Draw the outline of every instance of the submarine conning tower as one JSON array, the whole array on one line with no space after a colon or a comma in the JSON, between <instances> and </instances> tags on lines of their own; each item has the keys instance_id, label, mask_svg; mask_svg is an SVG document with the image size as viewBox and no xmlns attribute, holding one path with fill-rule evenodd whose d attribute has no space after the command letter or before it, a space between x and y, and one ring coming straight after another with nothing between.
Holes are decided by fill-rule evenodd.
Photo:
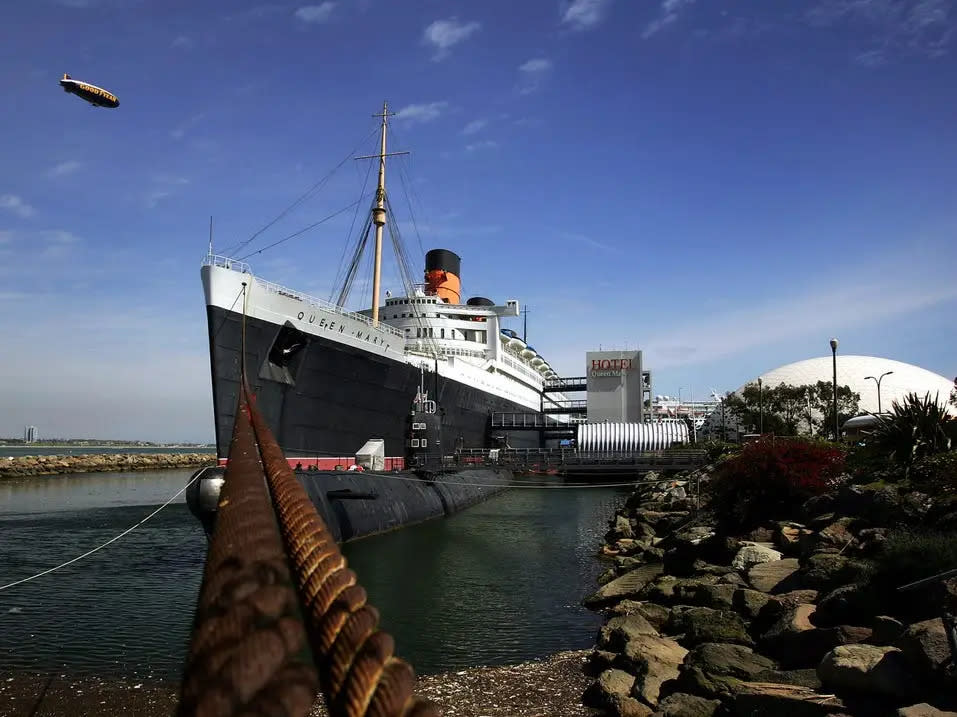
<instances>
[{"instance_id":1,"label":"submarine conning tower","mask_svg":"<svg viewBox=\"0 0 957 717\"><path fill-rule=\"evenodd\" d=\"M427 287L427 293L438 296L444 303L455 304L460 304L461 286L460 274L461 260L459 256L449 250L441 249L434 249L426 252L425 263L425 280Z\"/></svg>"}]
</instances>

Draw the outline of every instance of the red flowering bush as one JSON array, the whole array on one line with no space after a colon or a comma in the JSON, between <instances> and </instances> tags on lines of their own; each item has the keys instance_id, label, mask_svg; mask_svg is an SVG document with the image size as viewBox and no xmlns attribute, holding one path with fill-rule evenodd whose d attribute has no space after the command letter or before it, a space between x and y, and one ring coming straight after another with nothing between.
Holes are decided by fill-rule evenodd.
<instances>
[{"instance_id":1,"label":"red flowering bush","mask_svg":"<svg viewBox=\"0 0 957 717\"><path fill-rule=\"evenodd\" d=\"M840 447L821 441L796 438L765 438L746 445L738 454L720 463L711 483L711 505L719 522L728 529L750 529L769 520L793 518L795 512L809 497L827 492L836 487L844 469L845 453Z\"/></svg>"}]
</instances>

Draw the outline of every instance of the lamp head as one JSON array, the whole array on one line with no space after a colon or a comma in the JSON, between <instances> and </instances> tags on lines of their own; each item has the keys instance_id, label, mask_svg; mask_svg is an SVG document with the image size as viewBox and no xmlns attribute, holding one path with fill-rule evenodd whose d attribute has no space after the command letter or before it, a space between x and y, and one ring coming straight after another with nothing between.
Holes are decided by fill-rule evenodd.
<instances>
[{"instance_id":1,"label":"lamp head","mask_svg":"<svg viewBox=\"0 0 957 717\"><path fill-rule=\"evenodd\" d=\"M835 338L831 338L829 344L830 342L830 346L832 349L832 351L836 351L838 344L838 340Z\"/></svg>"}]
</instances>

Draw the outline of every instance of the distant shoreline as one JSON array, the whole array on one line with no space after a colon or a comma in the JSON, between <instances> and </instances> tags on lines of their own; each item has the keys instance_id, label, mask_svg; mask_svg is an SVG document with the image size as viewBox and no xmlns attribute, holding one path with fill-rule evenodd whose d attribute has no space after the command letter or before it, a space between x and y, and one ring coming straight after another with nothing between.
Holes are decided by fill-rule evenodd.
<instances>
[{"instance_id":1,"label":"distant shoreline","mask_svg":"<svg viewBox=\"0 0 957 717\"><path fill-rule=\"evenodd\" d=\"M163 449L186 448L196 451L214 451L216 447L212 445L178 444L151 444L147 445L137 444L112 444L108 443L100 444L66 443L0 443L0 449L5 448L26 449L35 447L39 449L62 448L81 448L100 449L104 448L115 449L127 448L132 449Z\"/></svg>"},{"instance_id":2,"label":"distant shoreline","mask_svg":"<svg viewBox=\"0 0 957 717\"><path fill-rule=\"evenodd\" d=\"M216 453L112 453L100 454L21 456L10 458L0 457L0 479L102 472L118 472L194 468L218 463Z\"/></svg>"}]
</instances>

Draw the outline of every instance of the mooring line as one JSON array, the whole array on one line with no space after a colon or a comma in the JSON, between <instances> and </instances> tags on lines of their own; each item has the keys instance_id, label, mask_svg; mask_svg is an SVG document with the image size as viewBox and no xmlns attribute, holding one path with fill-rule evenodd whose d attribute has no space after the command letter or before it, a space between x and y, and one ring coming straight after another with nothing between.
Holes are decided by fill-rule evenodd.
<instances>
[{"instance_id":1,"label":"mooring line","mask_svg":"<svg viewBox=\"0 0 957 717\"><path fill-rule=\"evenodd\" d=\"M199 473L191 479L181 489L158 508L137 523L101 545L59 565L41 572L32 576L4 585L0 586L0 591L22 584L51 573L76 562L98 551L123 537L142 525L157 514L171 503L187 489L197 478Z\"/></svg>"}]
</instances>

